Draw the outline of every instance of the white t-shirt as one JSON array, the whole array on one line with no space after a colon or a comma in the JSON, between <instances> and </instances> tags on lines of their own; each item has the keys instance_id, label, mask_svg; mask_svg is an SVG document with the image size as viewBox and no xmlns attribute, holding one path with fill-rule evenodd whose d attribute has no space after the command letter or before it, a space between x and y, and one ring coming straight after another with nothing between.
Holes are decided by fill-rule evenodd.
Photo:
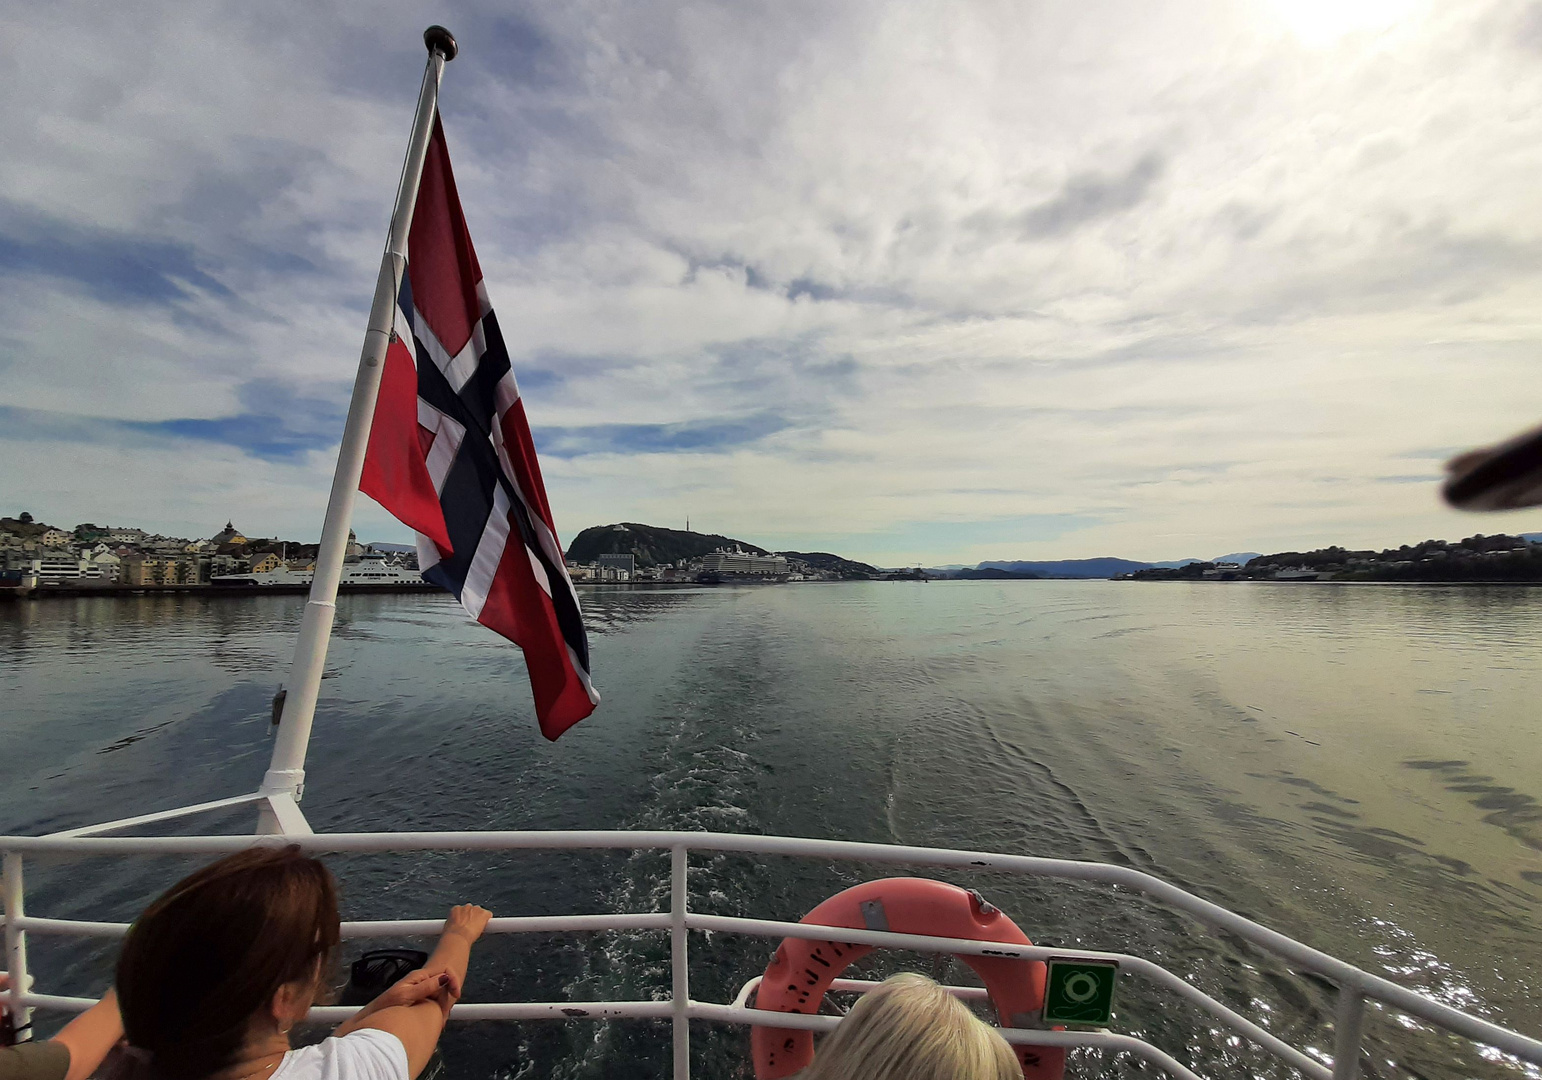
<instances>
[{"instance_id":1,"label":"white t-shirt","mask_svg":"<svg viewBox=\"0 0 1542 1080\"><path fill-rule=\"evenodd\" d=\"M340 1038L332 1036L317 1044L288 1051L268 1080L410 1080L407 1051L398 1037L386 1031L365 1028L352 1032Z\"/></svg>"}]
</instances>

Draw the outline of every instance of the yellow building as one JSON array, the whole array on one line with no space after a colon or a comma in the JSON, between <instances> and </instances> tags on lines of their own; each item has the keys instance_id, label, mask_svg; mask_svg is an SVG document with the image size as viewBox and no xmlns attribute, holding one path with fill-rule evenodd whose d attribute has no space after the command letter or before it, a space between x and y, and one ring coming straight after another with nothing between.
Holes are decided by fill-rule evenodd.
<instances>
[{"instance_id":1,"label":"yellow building","mask_svg":"<svg viewBox=\"0 0 1542 1080\"><path fill-rule=\"evenodd\" d=\"M164 580L165 560L144 556L128 556L121 561L119 583L131 586L148 586L162 584Z\"/></svg>"},{"instance_id":2,"label":"yellow building","mask_svg":"<svg viewBox=\"0 0 1542 1080\"><path fill-rule=\"evenodd\" d=\"M170 558L132 555L122 559L118 580L120 584L139 587L197 583L198 575L196 565Z\"/></svg>"},{"instance_id":3,"label":"yellow building","mask_svg":"<svg viewBox=\"0 0 1542 1080\"><path fill-rule=\"evenodd\" d=\"M264 573L281 568L283 564L277 555L270 552L263 556L252 565L251 573Z\"/></svg>"}]
</instances>

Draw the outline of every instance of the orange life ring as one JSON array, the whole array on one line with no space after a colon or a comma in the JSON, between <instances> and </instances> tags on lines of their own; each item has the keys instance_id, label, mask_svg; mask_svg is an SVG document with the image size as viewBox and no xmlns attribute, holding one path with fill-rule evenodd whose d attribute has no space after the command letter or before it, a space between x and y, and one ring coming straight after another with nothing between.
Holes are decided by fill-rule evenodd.
<instances>
[{"instance_id":1,"label":"orange life ring","mask_svg":"<svg viewBox=\"0 0 1542 1080\"><path fill-rule=\"evenodd\" d=\"M1007 915L985 902L978 893L930 879L893 877L860 884L825 900L801 919L801 923L1031 945L1028 938ZM874 946L789 938L780 944L759 985L755 1009L814 1014L831 983L853 962L870 952ZM1002 1024L1022 1027L1043 1004L1047 968L1043 962L999 957L964 955L960 958L982 978ZM750 1035L756 1080L780 1080L808 1066L814 1059L813 1035L810 1031L754 1026ZM1027 1080L1061 1080L1066 1054L1062 1048L1013 1046Z\"/></svg>"}]
</instances>

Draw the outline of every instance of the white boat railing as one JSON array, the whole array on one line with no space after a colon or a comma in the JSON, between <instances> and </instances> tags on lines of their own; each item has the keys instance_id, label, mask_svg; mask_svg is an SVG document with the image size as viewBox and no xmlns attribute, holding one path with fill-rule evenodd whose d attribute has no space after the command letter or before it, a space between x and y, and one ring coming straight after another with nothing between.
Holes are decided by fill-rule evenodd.
<instances>
[{"instance_id":1,"label":"white boat railing","mask_svg":"<svg viewBox=\"0 0 1542 1080\"><path fill-rule=\"evenodd\" d=\"M313 853L395 853L422 851L658 850L671 855L671 904L668 912L494 918L488 933L655 931L671 935L672 994L669 1000L460 1003L451 1014L457 1020L669 1019L673 1028L673 1076L689 1080L689 1020L826 1031L839 1024L839 1017L760 1011L747 1004L760 979L750 979L731 1002L694 1001L689 994L689 936L693 930L771 938L799 937L939 953L1003 956L1028 960L1073 957L1116 961L1124 975L1143 978L1197 1006L1220 1023L1313 1080L1352 1080L1359 1076L1365 1006L1369 1000L1534 1065L1542 1066L1542 1042L1471 1015L1330 956L1139 870L1108 864L973 851L791 837L660 831L494 831L313 834L291 799L251 795L40 837L2 836L5 957L13 978L8 1005L25 1024L32 1009L84 1010L93 999L35 992L28 977L26 942L28 934L113 938L125 934L129 924L28 916L24 904L24 859L37 856L188 854L218 855L259 845L295 844ZM711 852L994 872L1100 883L1138 892L1275 954L1294 970L1319 975L1338 986L1333 1059L1320 1062L1152 961L1133 955L843 928L702 913L688 909L687 874L690 854ZM290 834L252 836L119 837L92 835L208 810L267 800L275 819L296 825ZM1165 1051L1135 1036L1108 1031L1002 1028L1011 1044L1095 1048L1134 1055L1174 1076L1198 1080L1197 1074ZM343 937L372 938L437 934L440 919L344 922ZM339 1021L355 1010L320 1006L310 1014L315 1021ZM838 979L833 989L860 993L876 984ZM967 999L984 998L983 989L950 986L950 991Z\"/></svg>"}]
</instances>

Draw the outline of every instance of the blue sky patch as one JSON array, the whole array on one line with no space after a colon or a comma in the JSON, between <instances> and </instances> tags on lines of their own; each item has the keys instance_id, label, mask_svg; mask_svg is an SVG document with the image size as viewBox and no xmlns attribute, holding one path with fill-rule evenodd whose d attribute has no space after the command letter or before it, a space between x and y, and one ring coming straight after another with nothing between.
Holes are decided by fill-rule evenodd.
<instances>
[{"instance_id":1,"label":"blue sky patch","mask_svg":"<svg viewBox=\"0 0 1542 1080\"><path fill-rule=\"evenodd\" d=\"M224 285L198 267L191 247L170 242L82 228L55 221L34 222L26 235L0 234L0 272L63 278L77 283L95 298L111 303L134 304L147 302L168 303L187 297L193 288L228 297L233 294Z\"/></svg>"},{"instance_id":2,"label":"blue sky patch","mask_svg":"<svg viewBox=\"0 0 1542 1080\"><path fill-rule=\"evenodd\" d=\"M792 426L788 419L775 413L765 412L747 416L652 424L609 424L569 427L542 427L534 430L533 435L539 454L570 458L599 454L639 454L720 452L748 445Z\"/></svg>"},{"instance_id":3,"label":"blue sky patch","mask_svg":"<svg viewBox=\"0 0 1542 1080\"><path fill-rule=\"evenodd\" d=\"M242 388L239 394L244 411L230 416L211 418L175 418L145 421L86 416L54 411L0 406L0 430L7 439L46 442L68 442L98 445L136 445L163 440L190 440L228 445L265 461L293 461L310 452L335 447L340 440L346 412L346 401L298 396L272 383L252 383Z\"/></svg>"}]
</instances>

